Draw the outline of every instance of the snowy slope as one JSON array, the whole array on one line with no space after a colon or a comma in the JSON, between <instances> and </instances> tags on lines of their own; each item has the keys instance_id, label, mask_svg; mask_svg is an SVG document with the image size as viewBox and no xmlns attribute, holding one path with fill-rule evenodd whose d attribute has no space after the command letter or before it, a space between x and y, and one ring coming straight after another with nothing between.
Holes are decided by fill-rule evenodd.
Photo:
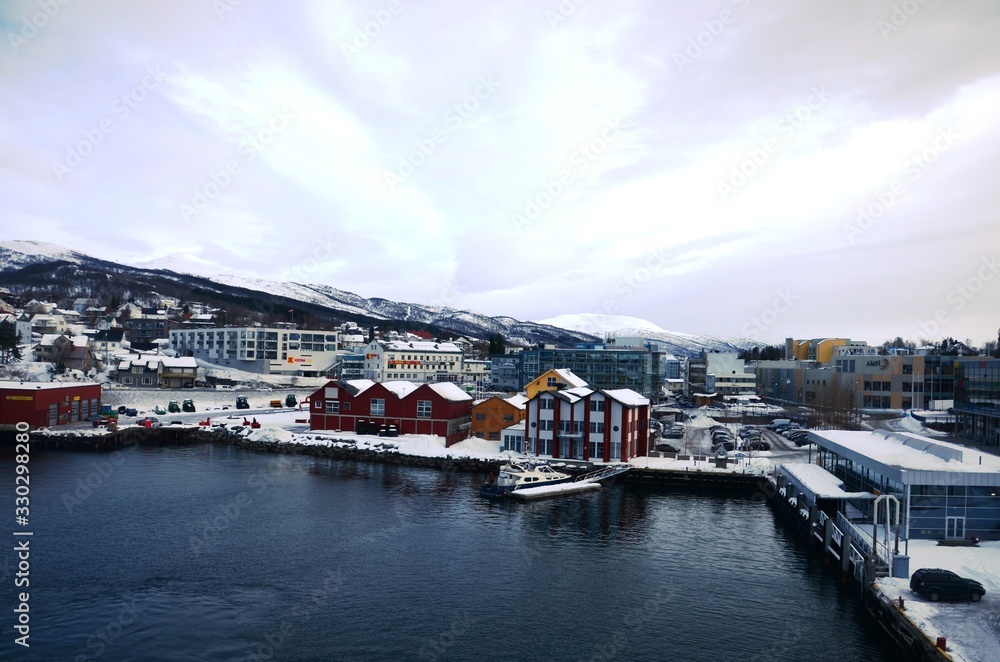
<instances>
[{"instance_id":1,"label":"snowy slope","mask_svg":"<svg viewBox=\"0 0 1000 662\"><path fill-rule=\"evenodd\" d=\"M566 314L538 321L540 323L582 332L604 338L611 336L636 337L659 341L666 345L669 351L680 357L697 355L702 351L738 351L760 346L760 342L745 338L696 335L664 330L648 320L633 317L592 313Z\"/></svg>"},{"instance_id":2,"label":"snowy slope","mask_svg":"<svg viewBox=\"0 0 1000 662\"><path fill-rule=\"evenodd\" d=\"M63 261L76 263L86 259L86 256L60 246L46 242L14 240L0 241L0 271L23 268L40 262Z\"/></svg>"}]
</instances>

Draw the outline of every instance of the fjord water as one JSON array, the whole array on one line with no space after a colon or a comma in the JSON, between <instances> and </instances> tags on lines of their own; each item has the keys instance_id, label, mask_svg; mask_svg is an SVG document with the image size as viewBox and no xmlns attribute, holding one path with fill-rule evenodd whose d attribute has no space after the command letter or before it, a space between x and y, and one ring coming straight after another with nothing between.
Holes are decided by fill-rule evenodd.
<instances>
[{"instance_id":1,"label":"fjord water","mask_svg":"<svg viewBox=\"0 0 1000 662\"><path fill-rule=\"evenodd\" d=\"M861 608L856 584L845 588L758 498L693 495L617 485L591 494L532 503L491 503L475 495L481 477L402 467L348 463L302 456L255 454L220 445L176 448L128 448L115 455L35 450L31 458L30 650L13 644L16 558L11 541L1 559L3 624L0 659L51 660L562 660L824 660L877 662L897 657ZM4 448L0 495L13 511L13 449Z\"/></svg>"}]
</instances>

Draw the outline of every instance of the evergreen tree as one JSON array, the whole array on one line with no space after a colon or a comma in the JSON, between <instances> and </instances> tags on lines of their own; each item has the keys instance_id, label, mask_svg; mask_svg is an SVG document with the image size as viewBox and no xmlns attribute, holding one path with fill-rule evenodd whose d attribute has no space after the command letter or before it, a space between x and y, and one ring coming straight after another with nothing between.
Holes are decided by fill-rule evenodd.
<instances>
[{"instance_id":1,"label":"evergreen tree","mask_svg":"<svg viewBox=\"0 0 1000 662\"><path fill-rule=\"evenodd\" d=\"M4 321L0 323L0 363L4 364L8 364L20 361L22 358L22 351L18 344L18 339L16 333L16 327L14 323L9 321Z\"/></svg>"},{"instance_id":2,"label":"evergreen tree","mask_svg":"<svg viewBox=\"0 0 1000 662\"><path fill-rule=\"evenodd\" d=\"M489 343L489 355L500 355L505 354L506 345L502 334L498 332L497 334L492 334L488 337Z\"/></svg>"}]
</instances>

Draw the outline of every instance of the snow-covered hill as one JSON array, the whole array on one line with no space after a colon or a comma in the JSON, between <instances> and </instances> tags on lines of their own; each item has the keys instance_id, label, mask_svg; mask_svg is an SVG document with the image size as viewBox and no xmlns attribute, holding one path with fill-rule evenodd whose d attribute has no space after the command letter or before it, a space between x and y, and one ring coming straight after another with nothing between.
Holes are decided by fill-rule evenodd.
<instances>
[{"instance_id":1,"label":"snow-covered hill","mask_svg":"<svg viewBox=\"0 0 1000 662\"><path fill-rule=\"evenodd\" d=\"M761 345L752 339L689 334L665 330L650 321L634 317L591 313L561 315L539 321L539 323L582 332L603 338L616 337L639 337L659 341L667 347L669 351L678 356L694 356L703 351L739 351Z\"/></svg>"},{"instance_id":2,"label":"snow-covered hill","mask_svg":"<svg viewBox=\"0 0 1000 662\"><path fill-rule=\"evenodd\" d=\"M677 356L693 356L704 350L734 351L754 346L755 342L744 339L693 335L667 331L646 320L632 317L592 314L562 315L537 322L520 320L506 316L491 317L473 311L364 297L326 285L273 281L236 274L208 275L209 263L192 254L175 254L130 266L98 259L50 243L30 241L0 241L0 271L5 281L16 283L20 275L25 287L38 287L38 269L51 262L62 280L73 282L77 292L86 291L88 285L95 294L111 272L127 283L133 295L156 293L223 306L230 302L267 301L271 309L280 310L291 308L313 315L320 322L353 321L366 326L381 320L434 327L472 338L484 338L500 332L510 345L528 346L538 343L565 345L603 340L607 335L636 336L659 340Z\"/></svg>"}]
</instances>

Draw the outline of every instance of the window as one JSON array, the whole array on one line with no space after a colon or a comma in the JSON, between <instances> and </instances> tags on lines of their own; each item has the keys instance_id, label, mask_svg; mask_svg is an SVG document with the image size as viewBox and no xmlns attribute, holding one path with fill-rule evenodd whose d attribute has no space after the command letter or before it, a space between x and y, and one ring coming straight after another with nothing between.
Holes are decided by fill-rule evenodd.
<instances>
[{"instance_id":1,"label":"window","mask_svg":"<svg viewBox=\"0 0 1000 662\"><path fill-rule=\"evenodd\" d=\"M513 422L514 418L515 417L511 414L504 414L503 417L503 422L507 423L509 422Z\"/></svg>"},{"instance_id":2,"label":"window","mask_svg":"<svg viewBox=\"0 0 1000 662\"><path fill-rule=\"evenodd\" d=\"M351 409L351 403L349 402L344 402L343 405L343 411L350 411Z\"/></svg>"},{"instance_id":3,"label":"window","mask_svg":"<svg viewBox=\"0 0 1000 662\"><path fill-rule=\"evenodd\" d=\"M605 403L603 399L599 399L595 400L590 400L590 411L597 412L603 412Z\"/></svg>"},{"instance_id":4,"label":"window","mask_svg":"<svg viewBox=\"0 0 1000 662\"><path fill-rule=\"evenodd\" d=\"M553 410L553 398L541 398L539 402L539 408L543 410Z\"/></svg>"},{"instance_id":5,"label":"window","mask_svg":"<svg viewBox=\"0 0 1000 662\"><path fill-rule=\"evenodd\" d=\"M902 374L907 375L909 375L913 373L913 365L911 364L904 364L902 367Z\"/></svg>"},{"instance_id":6,"label":"window","mask_svg":"<svg viewBox=\"0 0 1000 662\"><path fill-rule=\"evenodd\" d=\"M550 419L546 420L539 420L540 430L549 431L553 430L553 421Z\"/></svg>"},{"instance_id":7,"label":"window","mask_svg":"<svg viewBox=\"0 0 1000 662\"><path fill-rule=\"evenodd\" d=\"M547 378L547 384L546 384L548 388L552 388L556 386L557 382L556 378L551 376Z\"/></svg>"},{"instance_id":8,"label":"window","mask_svg":"<svg viewBox=\"0 0 1000 662\"><path fill-rule=\"evenodd\" d=\"M431 418L432 414L432 401L417 400L417 418ZM477 419L479 420L484 420L486 415L477 414ZM483 415L483 419L478 419L479 415Z\"/></svg>"},{"instance_id":9,"label":"window","mask_svg":"<svg viewBox=\"0 0 1000 662\"><path fill-rule=\"evenodd\" d=\"M485 421L486 417L485 413L477 413L474 418L478 421ZM418 410L419 408L419 402L418 404Z\"/></svg>"},{"instance_id":10,"label":"window","mask_svg":"<svg viewBox=\"0 0 1000 662\"><path fill-rule=\"evenodd\" d=\"M340 405L339 401L333 400L326 400L326 413L330 414L334 414L339 413L340 409Z\"/></svg>"},{"instance_id":11,"label":"window","mask_svg":"<svg viewBox=\"0 0 1000 662\"><path fill-rule=\"evenodd\" d=\"M597 434L604 434L604 423L600 422L590 421L590 432Z\"/></svg>"},{"instance_id":12,"label":"window","mask_svg":"<svg viewBox=\"0 0 1000 662\"><path fill-rule=\"evenodd\" d=\"M374 416L385 416L385 403L384 399L380 398L373 398L371 401L370 414Z\"/></svg>"}]
</instances>

